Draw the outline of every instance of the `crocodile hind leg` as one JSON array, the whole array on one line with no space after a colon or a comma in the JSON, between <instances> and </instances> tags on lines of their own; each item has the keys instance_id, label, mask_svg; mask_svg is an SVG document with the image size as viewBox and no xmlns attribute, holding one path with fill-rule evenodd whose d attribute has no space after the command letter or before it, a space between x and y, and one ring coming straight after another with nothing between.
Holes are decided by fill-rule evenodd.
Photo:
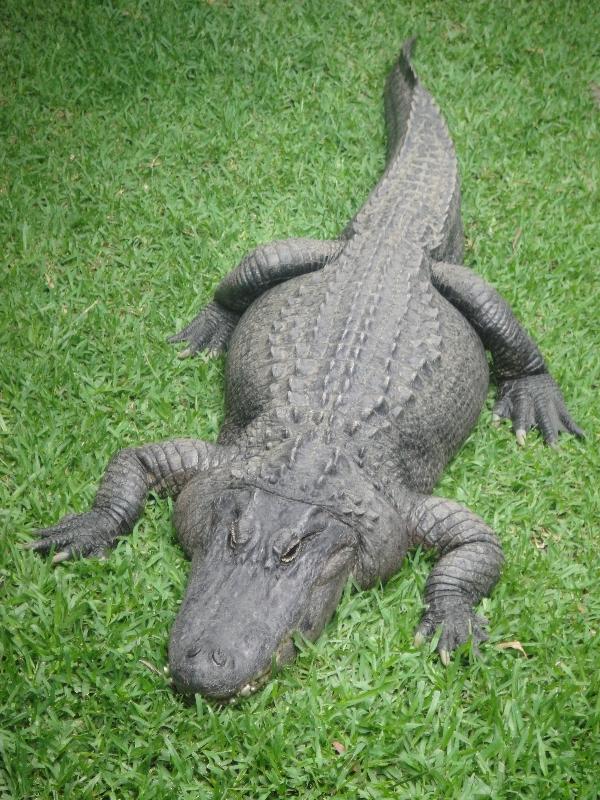
<instances>
[{"instance_id":1,"label":"crocodile hind leg","mask_svg":"<svg viewBox=\"0 0 600 800\"><path fill-rule=\"evenodd\" d=\"M84 513L66 515L55 525L37 532L39 539L29 544L30 548L45 556L55 550L53 564L75 557L102 556L115 545L118 538L132 531L136 521L141 515L150 491L175 496L194 474L208 469L228 453L228 448L198 440L181 438L119 451L109 463L90 510Z\"/></svg>"},{"instance_id":2,"label":"crocodile hind leg","mask_svg":"<svg viewBox=\"0 0 600 800\"><path fill-rule=\"evenodd\" d=\"M246 256L235 269L226 276L217 287L214 298L183 330L168 339L171 343L186 342L188 346L178 354L180 358L185 358L203 350L217 354L225 351L232 333L242 313L251 303L268 289L291 278L320 269L339 255L345 243L335 240L327 241L304 239L288 239L257 247Z\"/></svg>"},{"instance_id":3,"label":"crocodile hind leg","mask_svg":"<svg viewBox=\"0 0 600 800\"><path fill-rule=\"evenodd\" d=\"M498 401L493 409L496 418L511 418L518 444L523 444L528 430L534 426L538 427L547 443L554 444L557 440L559 432L568 432L577 436L584 436L583 432L571 418L559 388L549 373L538 347L517 320L509 306L496 290L479 276L466 267L435 261L432 266L432 282L441 294L460 311L478 333L484 345L492 354L494 371L498 384Z\"/></svg>"},{"instance_id":4,"label":"crocodile hind leg","mask_svg":"<svg viewBox=\"0 0 600 800\"><path fill-rule=\"evenodd\" d=\"M440 557L428 579L425 592L425 610L415 636L415 643L419 644L442 628L437 648L443 663L448 664L451 651L471 638L475 646L487 638L485 628L487 621L475 613L474 608L481 598L488 595L498 580L503 562L502 550L496 535L482 519L456 502L442 498L430 496L419 500L413 508L411 516L411 535L415 544L435 549Z\"/></svg>"}]
</instances>

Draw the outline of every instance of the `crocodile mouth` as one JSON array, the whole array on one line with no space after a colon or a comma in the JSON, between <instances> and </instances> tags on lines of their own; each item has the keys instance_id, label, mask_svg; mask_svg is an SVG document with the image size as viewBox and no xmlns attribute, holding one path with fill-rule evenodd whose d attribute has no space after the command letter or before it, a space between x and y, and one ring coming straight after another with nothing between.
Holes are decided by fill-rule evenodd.
<instances>
[{"instance_id":1,"label":"crocodile mouth","mask_svg":"<svg viewBox=\"0 0 600 800\"><path fill-rule=\"evenodd\" d=\"M247 698L261 689L268 681L271 675L272 669L268 667L251 681L246 684L232 697L225 701L229 703L236 703L238 700Z\"/></svg>"},{"instance_id":2,"label":"crocodile mouth","mask_svg":"<svg viewBox=\"0 0 600 800\"><path fill-rule=\"evenodd\" d=\"M228 703L233 704L243 699L250 697L261 689L269 680L274 670L283 666L293 660L296 650L291 636L282 641L275 652L271 664L242 687L231 697L220 700L222 704Z\"/></svg>"}]
</instances>

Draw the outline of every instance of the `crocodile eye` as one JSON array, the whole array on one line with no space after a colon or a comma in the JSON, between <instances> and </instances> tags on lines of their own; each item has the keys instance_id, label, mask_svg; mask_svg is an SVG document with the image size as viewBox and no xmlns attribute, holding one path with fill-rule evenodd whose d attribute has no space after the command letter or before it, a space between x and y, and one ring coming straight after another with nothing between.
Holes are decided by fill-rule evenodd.
<instances>
[{"instance_id":1,"label":"crocodile eye","mask_svg":"<svg viewBox=\"0 0 600 800\"><path fill-rule=\"evenodd\" d=\"M235 548L238 543L239 527L237 518L232 520L229 531L228 542L231 548Z\"/></svg>"},{"instance_id":2,"label":"crocodile eye","mask_svg":"<svg viewBox=\"0 0 600 800\"><path fill-rule=\"evenodd\" d=\"M300 551L302 542L299 540L294 544L287 549L280 557L280 562L286 564L292 562L297 556Z\"/></svg>"}]
</instances>

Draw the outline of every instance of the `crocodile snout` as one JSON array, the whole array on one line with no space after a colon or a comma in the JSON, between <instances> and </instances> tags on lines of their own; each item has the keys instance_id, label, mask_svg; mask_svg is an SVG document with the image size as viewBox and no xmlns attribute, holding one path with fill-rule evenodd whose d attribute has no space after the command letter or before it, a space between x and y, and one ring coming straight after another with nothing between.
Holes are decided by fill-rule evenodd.
<instances>
[{"instance_id":1,"label":"crocodile snout","mask_svg":"<svg viewBox=\"0 0 600 800\"><path fill-rule=\"evenodd\" d=\"M245 631L227 643L221 641L210 631L202 632L194 642L181 642L175 637L171 640L170 653L170 674L177 689L186 694L198 693L213 699L223 699L250 693L244 689L254 686L260 676L270 668L270 656L272 648L268 646L268 633L252 625L252 630Z\"/></svg>"},{"instance_id":2,"label":"crocodile snout","mask_svg":"<svg viewBox=\"0 0 600 800\"><path fill-rule=\"evenodd\" d=\"M177 648L173 648L170 657L170 673L176 687L182 692L187 694L200 693L207 697L224 698L235 695L243 685L247 682L238 667L232 653L225 651L222 647L213 645L206 643L196 643L186 648L182 655Z\"/></svg>"},{"instance_id":3,"label":"crocodile snout","mask_svg":"<svg viewBox=\"0 0 600 800\"><path fill-rule=\"evenodd\" d=\"M179 692L220 700L252 694L264 683L274 664L278 667L294 659L293 633L297 631L311 639L316 638L332 615L353 563L355 532L318 508L271 493L256 491L246 503L243 513L238 509L230 520L222 501L214 513L205 546L194 553L186 595L171 631L169 650L170 675ZM302 474L310 468L308 463L303 467Z\"/></svg>"}]
</instances>

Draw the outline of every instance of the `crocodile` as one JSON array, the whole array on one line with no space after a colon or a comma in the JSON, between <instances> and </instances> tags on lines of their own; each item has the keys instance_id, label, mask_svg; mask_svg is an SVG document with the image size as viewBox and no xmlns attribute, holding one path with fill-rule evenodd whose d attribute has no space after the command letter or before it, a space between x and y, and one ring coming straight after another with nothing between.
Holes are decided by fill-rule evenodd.
<instances>
[{"instance_id":1,"label":"crocodile","mask_svg":"<svg viewBox=\"0 0 600 800\"><path fill-rule=\"evenodd\" d=\"M411 63L412 40L407 40L388 77L384 96L389 148L384 173L364 204L337 240L290 239L256 247L219 284L210 303L170 342L185 344L179 356L229 351L226 367L226 415L216 443L187 437L122 449L110 461L89 512L68 516L39 533L31 548L58 563L77 557L104 556L137 522L150 492L175 496L174 523L182 548L191 561L188 587L170 634L169 667L176 690L222 701L252 693L269 678L273 667L294 659L296 634L314 641L331 618L349 578L364 590L396 574L408 550L419 546L438 555L426 584L423 613L414 637L417 645L438 634L437 649L444 665L458 645L485 641L487 621L476 613L477 603L492 590L500 575L503 555L497 535L479 516L457 502L431 494L437 480L473 428L485 404L491 370L499 391L491 420L510 419L518 444L536 426L547 443L556 445L560 431L582 436L539 350L499 293L462 263L463 245L458 169L453 143L438 107L418 79Z\"/></svg>"}]
</instances>

